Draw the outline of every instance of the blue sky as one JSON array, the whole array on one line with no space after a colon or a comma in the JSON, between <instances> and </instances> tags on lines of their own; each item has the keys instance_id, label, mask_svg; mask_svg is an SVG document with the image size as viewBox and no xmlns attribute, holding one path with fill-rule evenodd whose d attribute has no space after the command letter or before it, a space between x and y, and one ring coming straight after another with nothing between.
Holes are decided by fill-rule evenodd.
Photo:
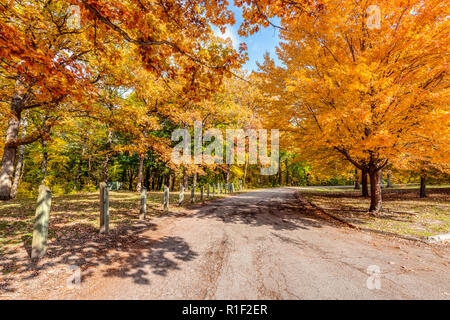
<instances>
[{"instance_id":1,"label":"blue sky","mask_svg":"<svg viewBox=\"0 0 450 320\"><path fill-rule=\"evenodd\" d=\"M270 25L268 28L263 28L255 34L249 37L240 37L237 32L243 20L241 16L241 9L233 6L231 9L234 13L236 23L232 26L228 26L226 32L222 35L218 29L215 33L224 38L230 37L232 41L235 49L239 49L239 43L246 42L248 50L247 51L249 60L247 62L243 67L250 71L257 71L258 69L256 63L257 61L261 63L263 61L263 57L266 52L269 52L271 57L276 59L277 62L275 49L279 41L278 30ZM272 21L276 23L277 19Z\"/></svg>"}]
</instances>

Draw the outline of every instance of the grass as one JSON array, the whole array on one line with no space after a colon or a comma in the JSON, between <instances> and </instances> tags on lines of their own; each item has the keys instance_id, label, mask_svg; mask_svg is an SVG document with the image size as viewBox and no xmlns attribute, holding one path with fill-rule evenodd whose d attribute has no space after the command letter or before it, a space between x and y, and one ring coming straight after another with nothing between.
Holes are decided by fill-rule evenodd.
<instances>
[{"instance_id":1,"label":"grass","mask_svg":"<svg viewBox=\"0 0 450 320\"><path fill-rule=\"evenodd\" d=\"M93 193L83 193L61 196L54 196L52 200L49 228L49 240L63 236L69 236L80 237L83 233L96 231L99 225L99 196L97 191ZM19 245L31 241L36 207L36 200L31 198L0 202L0 253L6 251L7 247ZM139 218L139 212L140 194L133 192L110 192L110 230L120 225L131 224ZM147 216L159 216L167 214L163 209L163 192L147 192ZM178 192L170 192L170 205L169 209L170 213L179 212L189 206L190 191L186 191L184 205L178 207ZM200 199L200 193L196 193L196 200ZM227 196L216 194L216 198Z\"/></svg>"},{"instance_id":2,"label":"grass","mask_svg":"<svg viewBox=\"0 0 450 320\"><path fill-rule=\"evenodd\" d=\"M360 197L360 191L347 187L309 187L301 188L301 193L313 203L328 212L340 217L349 222L362 227L405 235L424 237L450 232L450 185L432 186L427 188L427 197L420 199L418 195L418 187L414 185L401 185L394 188L383 189L383 212L376 216L370 215L368 211L370 199Z\"/></svg>"}]
</instances>

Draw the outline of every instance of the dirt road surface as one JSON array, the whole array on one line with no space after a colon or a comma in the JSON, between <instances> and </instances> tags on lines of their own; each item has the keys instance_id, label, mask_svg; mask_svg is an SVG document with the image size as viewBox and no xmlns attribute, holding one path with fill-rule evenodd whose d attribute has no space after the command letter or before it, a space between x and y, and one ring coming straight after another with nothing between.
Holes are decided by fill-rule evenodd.
<instances>
[{"instance_id":1,"label":"dirt road surface","mask_svg":"<svg viewBox=\"0 0 450 320\"><path fill-rule=\"evenodd\" d=\"M450 299L450 250L448 245L428 245L354 230L334 222L321 215L299 198L295 188L279 188L254 191L196 206L184 214L173 214L143 222L136 222L131 228L112 235L108 238L50 247L47 258L37 271L28 274L24 271L5 277L0 293L0 298L11 299L21 298L78 299L416 299ZM67 280L71 273L66 265L81 266L81 282L79 286L68 287Z\"/></svg>"}]
</instances>

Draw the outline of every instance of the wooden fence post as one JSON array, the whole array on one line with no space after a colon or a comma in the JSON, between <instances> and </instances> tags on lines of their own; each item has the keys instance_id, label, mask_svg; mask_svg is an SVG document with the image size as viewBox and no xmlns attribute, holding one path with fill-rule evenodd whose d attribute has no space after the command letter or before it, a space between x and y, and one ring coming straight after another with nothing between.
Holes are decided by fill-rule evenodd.
<instances>
[{"instance_id":1,"label":"wooden fence post","mask_svg":"<svg viewBox=\"0 0 450 320\"><path fill-rule=\"evenodd\" d=\"M47 246L48 229L52 195L50 189L44 185L39 186L39 193L37 201L37 206L35 214L34 230L33 231L32 248L31 259L38 259L44 256L46 252Z\"/></svg>"},{"instance_id":2,"label":"wooden fence post","mask_svg":"<svg viewBox=\"0 0 450 320\"><path fill-rule=\"evenodd\" d=\"M147 194L147 190L144 188L142 188L140 198L140 214L139 219L141 220L145 220L146 216L146 212Z\"/></svg>"},{"instance_id":3,"label":"wooden fence post","mask_svg":"<svg viewBox=\"0 0 450 320\"><path fill-rule=\"evenodd\" d=\"M164 185L164 210L168 211L169 209L169 201L170 191L168 186Z\"/></svg>"}]
</instances>

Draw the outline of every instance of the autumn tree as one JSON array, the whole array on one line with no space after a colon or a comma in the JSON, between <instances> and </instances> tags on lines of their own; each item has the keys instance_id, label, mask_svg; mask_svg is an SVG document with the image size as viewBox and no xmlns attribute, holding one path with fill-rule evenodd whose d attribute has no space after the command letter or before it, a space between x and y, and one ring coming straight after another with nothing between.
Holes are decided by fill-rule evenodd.
<instances>
[{"instance_id":1,"label":"autumn tree","mask_svg":"<svg viewBox=\"0 0 450 320\"><path fill-rule=\"evenodd\" d=\"M444 105L437 108L434 112L430 114L426 120L427 125L418 128L410 138L404 149L403 153L392 161L392 166L397 169L408 171L420 176L420 184L419 197L426 197L426 186L427 180L432 174L436 176L450 174L450 155L449 151L450 137L450 127L447 125L450 121L450 115L446 110L447 106Z\"/></svg>"},{"instance_id":2,"label":"autumn tree","mask_svg":"<svg viewBox=\"0 0 450 320\"><path fill-rule=\"evenodd\" d=\"M314 150L333 150L341 155L358 169L370 175L371 197L370 212L379 212L382 208L380 181L380 172L383 168L406 152L420 152L420 148L410 148L411 143L422 144L417 137L425 126L437 132L448 127L448 119L437 122L428 120L436 113L448 113L448 32L447 28L448 4L437 0L433 1L377 1L381 15L380 28L368 24L368 3L349 1L326 1L293 5L282 1L279 8L269 2L260 8L260 13L252 11L256 20L273 24L269 19L276 15L281 18L279 29L282 41L278 49L278 57L284 63L282 67L277 66L267 56L261 69L267 96L272 99L270 106L273 127L284 128L296 134L300 145L307 144ZM449 154L448 143L444 150ZM291 9L287 15L286 5ZM318 151L316 156L323 157Z\"/></svg>"},{"instance_id":3,"label":"autumn tree","mask_svg":"<svg viewBox=\"0 0 450 320\"><path fill-rule=\"evenodd\" d=\"M226 1L193 1L169 0L157 2L149 1L97 1L93 0L49 1L10 1L0 5L0 63L2 99L1 111L8 122L0 178L0 199L6 200L10 197L17 147L40 139L45 141L51 126L55 124L50 121L37 132L32 132L22 139L18 137L22 112L29 109L50 110L71 105L66 111L71 113L74 105L82 108L88 105L83 103L96 98L96 89L90 86L106 75L122 55L122 48L129 47L132 53L140 57L143 66L157 76L165 80L182 79L182 92L195 101L200 100L210 93L208 88L219 87L223 76L244 61L245 56L213 39L212 24L223 29L226 23L234 22L233 13L226 9ZM75 27L68 23L73 13L68 5L76 6L79 15ZM105 68L105 61L111 65Z\"/></svg>"},{"instance_id":4,"label":"autumn tree","mask_svg":"<svg viewBox=\"0 0 450 320\"><path fill-rule=\"evenodd\" d=\"M0 103L3 118L8 122L0 174L0 200L8 200L10 196L17 148L22 145L26 145L38 140L46 141L51 127L55 125L56 117L49 117L41 127L29 132L23 137L19 137L20 123L23 112L29 110L45 113L51 113L68 107L65 100L70 95L74 101L80 98L89 87L93 80L91 70L87 69L83 60L90 51L91 46L86 41L79 31L71 29L65 24L68 16L66 2L56 1L30 1L24 2L10 1L5 4L0 5L0 80L2 97Z\"/></svg>"}]
</instances>

